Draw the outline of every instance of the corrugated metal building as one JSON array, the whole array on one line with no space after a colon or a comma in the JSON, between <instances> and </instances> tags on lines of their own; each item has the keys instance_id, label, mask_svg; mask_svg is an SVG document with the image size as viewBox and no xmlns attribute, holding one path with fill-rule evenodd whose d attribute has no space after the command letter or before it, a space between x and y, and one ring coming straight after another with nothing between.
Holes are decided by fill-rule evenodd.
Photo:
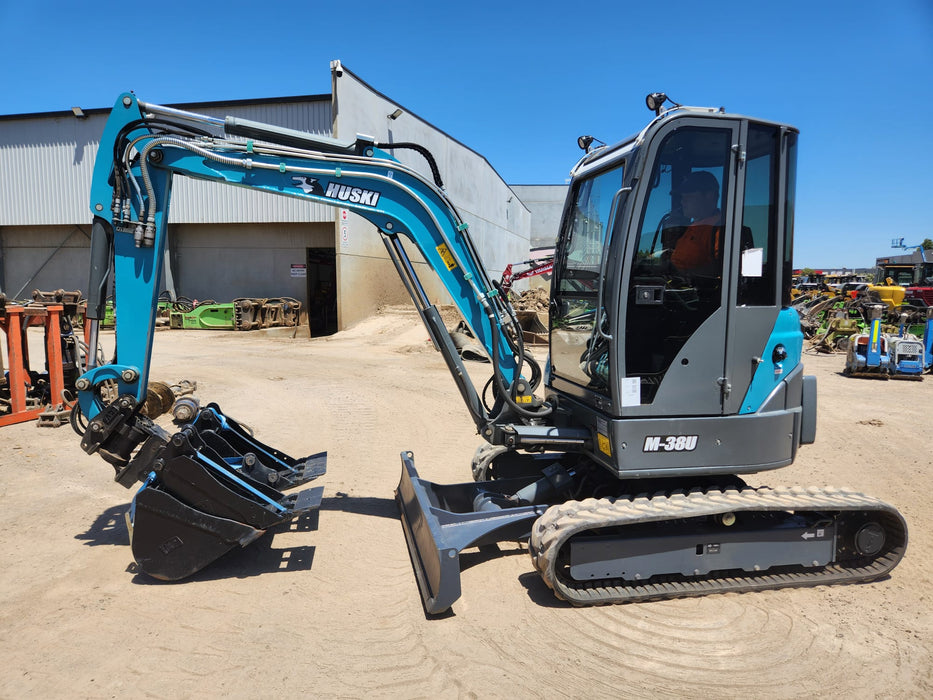
<instances>
[{"instance_id":1,"label":"corrugated metal building","mask_svg":"<svg viewBox=\"0 0 933 700\"><path fill-rule=\"evenodd\" d=\"M372 313L380 304L406 302L407 296L372 225L351 214L341 223L338 209L230 186L175 177L170 215L165 287L190 298L228 301L237 297L296 297L309 309L315 333L349 326ZM86 289L91 215L87 205L93 165L109 109L86 109L80 117L70 112L0 116L0 288L8 297L28 298L33 289ZM347 140L362 132L382 141L412 141L425 145L437 159L448 193L468 223L491 276L498 276L507 263L525 259L531 246L532 214L484 158L363 82L338 62L331 64L332 94L173 106L217 117L230 115ZM444 303L446 295L429 270L422 275L431 298ZM399 153L399 159L427 175L427 167L421 156ZM563 201L565 186L549 188L553 199ZM552 219L554 206L534 207ZM336 298L336 314L321 306Z\"/></svg>"}]
</instances>

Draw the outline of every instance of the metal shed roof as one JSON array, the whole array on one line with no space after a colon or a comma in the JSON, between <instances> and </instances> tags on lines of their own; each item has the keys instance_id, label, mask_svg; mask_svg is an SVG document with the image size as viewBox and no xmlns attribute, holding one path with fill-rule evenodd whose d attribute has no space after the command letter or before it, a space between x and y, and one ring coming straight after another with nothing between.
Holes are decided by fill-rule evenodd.
<instances>
[{"instance_id":1,"label":"metal shed roof","mask_svg":"<svg viewBox=\"0 0 933 700\"><path fill-rule=\"evenodd\" d=\"M109 109L86 109L83 118L76 117L71 111L0 116L0 225L10 226L79 224L89 222L88 198L94 161ZM331 207L292 200L264 193L177 178L169 222L176 223L304 222L334 221L334 213ZM310 95L294 97L178 104L170 106L220 117L235 112L237 116L328 136L332 133L331 95Z\"/></svg>"}]
</instances>

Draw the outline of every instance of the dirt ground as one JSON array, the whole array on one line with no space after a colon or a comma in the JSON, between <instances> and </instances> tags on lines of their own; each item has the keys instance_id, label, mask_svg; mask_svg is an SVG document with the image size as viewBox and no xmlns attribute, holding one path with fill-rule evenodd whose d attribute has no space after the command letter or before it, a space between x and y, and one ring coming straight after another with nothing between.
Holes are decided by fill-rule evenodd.
<instances>
[{"instance_id":1,"label":"dirt ground","mask_svg":"<svg viewBox=\"0 0 933 700\"><path fill-rule=\"evenodd\" d=\"M469 481L469 463L479 439L440 356L430 348L415 313L392 309L332 338L312 340L277 334L166 330L157 333L152 378L170 382L195 380L201 402L216 401L230 415L255 428L258 437L294 456L329 451L325 496L315 530L284 529L224 558L183 583L161 583L135 572L123 515L133 495L112 480L113 469L98 457L84 455L71 428L38 428L33 422L0 429L0 697L289 697L730 698L933 698L933 504L930 500L933 376L920 383L843 378L843 356L806 356L808 372L819 376L819 435L790 468L750 477L750 483L851 486L893 503L907 518L911 538L906 557L887 580L862 585L722 595L652 603L578 609L559 603L533 571L526 548L505 543L498 553L463 553L462 597L446 617L426 620L393 499L403 450L412 450L421 476L442 483Z\"/></svg>"}]
</instances>

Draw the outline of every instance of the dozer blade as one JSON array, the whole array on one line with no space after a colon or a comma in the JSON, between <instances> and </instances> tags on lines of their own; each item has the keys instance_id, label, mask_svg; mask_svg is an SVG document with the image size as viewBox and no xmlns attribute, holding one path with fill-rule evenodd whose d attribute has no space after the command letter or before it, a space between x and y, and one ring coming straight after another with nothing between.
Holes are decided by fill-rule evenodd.
<instances>
[{"instance_id":1,"label":"dozer blade","mask_svg":"<svg viewBox=\"0 0 933 700\"><path fill-rule=\"evenodd\" d=\"M520 480L438 485L419 478L410 452L402 452L402 476L395 495L415 575L427 614L439 614L449 609L461 594L459 553L465 548L502 541L527 539L534 520L547 509L543 506L500 507L495 504L495 493L505 493Z\"/></svg>"}]
</instances>

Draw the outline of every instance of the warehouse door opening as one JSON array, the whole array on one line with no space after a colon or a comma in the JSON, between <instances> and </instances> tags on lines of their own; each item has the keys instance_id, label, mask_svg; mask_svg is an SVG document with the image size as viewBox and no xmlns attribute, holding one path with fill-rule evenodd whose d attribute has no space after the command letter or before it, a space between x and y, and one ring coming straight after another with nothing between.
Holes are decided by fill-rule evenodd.
<instances>
[{"instance_id":1,"label":"warehouse door opening","mask_svg":"<svg viewBox=\"0 0 933 700\"><path fill-rule=\"evenodd\" d=\"M329 248L307 248L308 320L311 337L333 335L337 330L336 248Z\"/></svg>"}]
</instances>

